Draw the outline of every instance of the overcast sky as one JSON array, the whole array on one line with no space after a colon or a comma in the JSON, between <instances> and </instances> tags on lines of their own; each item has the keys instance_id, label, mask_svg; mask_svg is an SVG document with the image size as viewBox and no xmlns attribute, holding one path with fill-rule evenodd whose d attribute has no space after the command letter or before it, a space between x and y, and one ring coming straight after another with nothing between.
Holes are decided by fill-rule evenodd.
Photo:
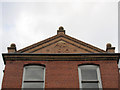
<instances>
[{"instance_id":1,"label":"overcast sky","mask_svg":"<svg viewBox=\"0 0 120 90\"><path fill-rule=\"evenodd\" d=\"M59 26L63 26L66 31L66 34L83 41L87 43L91 44L100 48L106 50L106 44L111 42L112 46L116 47L116 52L118 52L118 0L63 0L36 0L36 2L32 0L24 0L25 2L21 2L22 0L2 0L0 3L0 37L1 35L0 41L1 39L0 46L0 54L3 53L7 53L7 47L9 47L11 43L15 43L17 47L18 50L25 47L50 37L56 34L59 27ZM0 55L0 82L2 79L3 73L1 73L4 68L4 64L3 62L2 55Z\"/></svg>"}]
</instances>

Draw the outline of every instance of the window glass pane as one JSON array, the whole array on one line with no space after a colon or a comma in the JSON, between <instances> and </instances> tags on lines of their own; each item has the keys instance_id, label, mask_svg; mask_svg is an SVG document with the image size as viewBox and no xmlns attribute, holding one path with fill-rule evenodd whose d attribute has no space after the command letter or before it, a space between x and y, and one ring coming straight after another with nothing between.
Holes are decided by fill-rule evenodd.
<instances>
[{"instance_id":1,"label":"window glass pane","mask_svg":"<svg viewBox=\"0 0 120 90\"><path fill-rule=\"evenodd\" d=\"M33 67L29 66L26 66L28 67L25 67L25 74L24 81L44 81L44 67L39 66L35 67L31 66Z\"/></svg>"},{"instance_id":2,"label":"window glass pane","mask_svg":"<svg viewBox=\"0 0 120 90\"><path fill-rule=\"evenodd\" d=\"M98 85L98 83L82 83L82 88L89 88L87 89L92 88L99 88Z\"/></svg>"},{"instance_id":3,"label":"window glass pane","mask_svg":"<svg viewBox=\"0 0 120 90\"><path fill-rule=\"evenodd\" d=\"M43 88L43 83L38 83L34 82L36 83L28 82L30 83L24 83L24 87L22 88Z\"/></svg>"},{"instance_id":4,"label":"window glass pane","mask_svg":"<svg viewBox=\"0 0 120 90\"><path fill-rule=\"evenodd\" d=\"M89 69L91 68L87 69L89 68L83 68L85 69L81 69L82 80L97 80L97 73L96 69Z\"/></svg>"},{"instance_id":5,"label":"window glass pane","mask_svg":"<svg viewBox=\"0 0 120 90\"><path fill-rule=\"evenodd\" d=\"M102 88L82 88L82 90L102 90Z\"/></svg>"}]
</instances>

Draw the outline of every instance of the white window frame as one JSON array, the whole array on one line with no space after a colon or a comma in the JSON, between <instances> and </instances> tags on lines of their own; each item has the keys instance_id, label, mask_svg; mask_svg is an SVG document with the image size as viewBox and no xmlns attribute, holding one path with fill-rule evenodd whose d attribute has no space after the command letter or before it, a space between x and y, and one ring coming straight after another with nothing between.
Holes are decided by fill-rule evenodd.
<instances>
[{"instance_id":1,"label":"white window frame","mask_svg":"<svg viewBox=\"0 0 120 90\"><path fill-rule=\"evenodd\" d=\"M98 85L99 89L102 90L102 84L100 72L100 69L98 65L94 65L90 64L92 65L87 64L89 65L85 64L86 65L79 65L78 68L79 81L79 88L82 90L82 78L80 66L81 67L91 68L92 66L92 68L97 67L97 72L98 82L99 80Z\"/></svg>"},{"instance_id":2,"label":"white window frame","mask_svg":"<svg viewBox=\"0 0 120 90\"><path fill-rule=\"evenodd\" d=\"M32 65L28 65L24 66L23 73L22 86L22 90L24 90L24 85L25 73L25 67L28 66L42 66L44 69L44 73L43 80L44 78L43 82L44 80L43 87L44 89L45 87L45 73L46 69L45 66L41 65L36 64L38 65L34 64L30 64Z\"/></svg>"}]
</instances>

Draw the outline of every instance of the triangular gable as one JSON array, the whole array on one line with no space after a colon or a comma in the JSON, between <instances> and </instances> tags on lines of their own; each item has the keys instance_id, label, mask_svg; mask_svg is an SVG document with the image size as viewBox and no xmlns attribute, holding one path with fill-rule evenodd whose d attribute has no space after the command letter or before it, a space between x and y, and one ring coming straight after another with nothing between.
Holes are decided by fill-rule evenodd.
<instances>
[{"instance_id":1,"label":"triangular gable","mask_svg":"<svg viewBox=\"0 0 120 90\"><path fill-rule=\"evenodd\" d=\"M91 45L84 42L76 39L65 34L58 34L54 36L39 42L24 48L17 51L17 53L104 53L107 52L103 50Z\"/></svg>"}]
</instances>

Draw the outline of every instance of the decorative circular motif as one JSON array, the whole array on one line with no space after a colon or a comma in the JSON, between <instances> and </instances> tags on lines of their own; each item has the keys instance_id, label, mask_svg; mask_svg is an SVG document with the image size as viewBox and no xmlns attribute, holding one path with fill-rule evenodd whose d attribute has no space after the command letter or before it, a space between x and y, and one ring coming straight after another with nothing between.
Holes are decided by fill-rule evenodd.
<instances>
[{"instance_id":1,"label":"decorative circular motif","mask_svg":"<svg viewBox=\"0 0 120 90\"><path fill-rule=\"evenodd\" d=\"M66 42L62 41L58 41L60 42L57 42L54 48L55 48L55 52L58 53L68 53L69 52L69 48Z\"/></svg>"}]
</instances>

